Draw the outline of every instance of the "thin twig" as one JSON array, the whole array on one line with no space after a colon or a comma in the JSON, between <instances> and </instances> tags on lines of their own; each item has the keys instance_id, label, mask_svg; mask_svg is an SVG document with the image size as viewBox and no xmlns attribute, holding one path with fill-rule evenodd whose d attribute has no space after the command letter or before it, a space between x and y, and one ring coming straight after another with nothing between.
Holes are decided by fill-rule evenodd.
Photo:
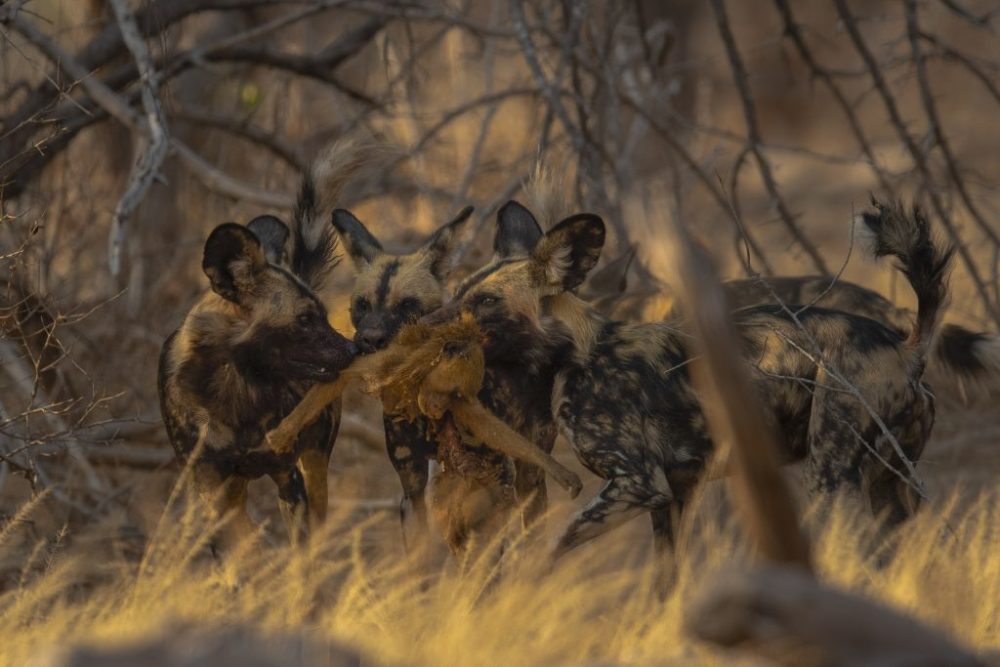
<instances>
[{"instance_id":1,"label":"thin twig","mask_svg":"<svg viewBox=\"0 0 1000 667\"><path fill-rule=\"evenodd\" d=\"M739 94L747 128L749 148L757 163L763 181L771 199L772 204L778 212L785 227L799 246L805 251L818 271L823 275L829 275L829 271L824 260L813 244L799 227L780 194L769 162L760 150L761 140L755 107L749 85L747 72L736 45L726 10L724 0L711 0L716 17L718 30L724 44L735 84Z\"/></svg>"},{"instance_id":2,"label":"thin twig","mask_svg":"<svg viewBox=\"0 0 1000 667\"><path fill-rule=\"evenodd\" d=\"M926 66L926 60L920 44L917 8L915 0L905 0L907 30L912 54L916 67L918 85L925 112L936 142L944 158L947 171L961 200L981 230L996 247L1000 247L1000 237L991 227L972 200L966 187L943 127L931 87Z\"/></svg>"},{"instance_id":3,"label":"thin twig","mask_svg":"<svg viewBox=\"0 0 1000 667\"><path fill-rule=\"evenodd\" d=\"M1000 104L1000 90L988 74L985 73L972 59L956 49L946 44L937 37L928 33L922 31L918 32L921 38L936 46L940 51L944 58L955 61L963 65L983 86L996 101Z\"/></svg>"},{"instance_id":4,"label":"thin twig","mask_svg":"<svg viewBox=\"0 0 1000 667\"><path fill-rule=\"evenodd\" d=\"M308 161L297 147L291 145L278 136L255 124L249 118L237 119L225 114L203 109L186 107L172 110L169 115L174 119L219 130L240 138L262 147L281 159L302 175L308 168Z\"/></svg>"},{"instance_id":5,"label":"thin twig","mask_svg":"<svg viewBox=\"0 0 1000 667\"><path fill-rule=\"evenodd\" d=\"M785 34L791 39L797 51L813 77L818 78L827 88L842 111L859 146L876 176L880 186L887 194L894 195L894 190L889 183L884 170L880 167L871 145L852 106L841 89L835 82L829 71L819 65L808 46L796 21L787 0L775 0L783 21Z\"/></svg>"}]
</instances>

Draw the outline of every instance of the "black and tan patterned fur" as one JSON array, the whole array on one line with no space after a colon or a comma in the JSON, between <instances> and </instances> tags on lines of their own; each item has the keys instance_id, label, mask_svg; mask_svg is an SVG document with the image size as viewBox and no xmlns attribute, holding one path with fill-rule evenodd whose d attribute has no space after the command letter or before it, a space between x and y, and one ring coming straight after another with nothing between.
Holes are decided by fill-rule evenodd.
<instances>
[{"instance_id":1,"label":"black and tan patterned fur","mask_svg":"<svg viewBox=\"0 0 1000 667\"><path fill-rule=\"evenodd\" d=\"M598 216L584 214L568 217L546 233L525 224L523 207L508 206L499 214L497 247L516 247L521 250L500 257L463 281L451 303L426 319L437 322L470 311L487 336L487 367L515 377L525 367L552 381L549 396L512 392L507 398L523 411L551 409L554 420L583 465L607 482L597 496L576 515L558 542L556 557L639 514L650 513L657 545L663 549L671 543L671 514L682 509L714 452L703 411L688 373L689 341L681 322L632 324L607 320L573 293L596 263L604 243L604 224ZM934 420L933 397L921 380L929 346L936 332L945 294L945 273L950 255L932 243L926 219L894 205L880 205L863 216L861 228L872 233L874 255L893 254L919 297L916 326L906 336L866 317L815 307L800 314L801 327L780 308L763 306L741 310L736 318L746 358L770 420L783 436L786 460L805 460L814 491L851 490L868 502L872 512L894 526L907 517L916 503L910 488L872 454L870 447L897 469L903 465L870 414L831 377L831 367L860 390L912 461L919 458ZM510 222L512 210L522 219Z\"/></svg>"},{"instance_id":2,"label":"black and tan patterned fur","mask_svg":"<svg viewBox=\"0 0 1000 667\"><path fill-rule=\"evenodd\" d=\"M305 513L313 526L324 520L327 504L327 466L341 417L338 403L300 435L290 455L277 456L267 445L263 436L296 406L306 389L315 383L332 381L356 354L356 346L333 329L328 322L326 309L315 293L334 264L335 241L330 223L331 203L361 158L355 144L339 143L330 148L314 166L302 185L291 229L274 216L260 216L244 226L229 222L214 228L205 245L202 265L211 285L162 347L158 380L162 416L170 440L180 460L191 462L194 481L202 495L212 499L220 514L233 513L225 537L229 541L241 538L251 526L246 510L247 483L253 479L267 475L277 484L281 509L294 540L306 528Z\"/></svg>"},{"instance_id":3,"label":"black and tan patterned fur","mask_svg":"<svg viewBox=\"0 0 1000 667\"><path fill-rule=\"evenodd\" d=\"M916 314L911 310L897 306L876 291L839 279L834 281L828 276L778 276L759 279L740 279L725 281L723 285L732 310L754 306L785 304L800 304L847 312L875 320L903 335L912 327ZM981 388L994 386L1000 377L1000 336L971 330L960 325L945 322L934 342L928 362L929 375L935 382L955 386L964 396ZM604 316L621 321L639 321L648 304L669 302L671 297L669 286L661 285L633 289L628 286L628 271L634 256L634 248L605 265L581 287L580 295L592 304Z\"/></svg>"},{"instance_id":4,"label":"black and tan patterned fur","mask_svg":"<svg viewBox=\"0 0 1000 667\"><path fill-rule=\"evenodd\" d=\"M355 268L355 282L351 297L351 318L356 331L354 340L362 354L385 348L403 326L438 308L446 297L445 281L464 228L473 210L467 206L456 218L442 226L419 248L408 254L388 253L360 220L347 210L338 209L333 216L333 224ZM399 415L383 414L387 454L401 482L403 494L400 510L405 539L410 543L420 540L428 520L425 498L429 472L429 461L437 457L437 448L430 422L423 418L408 420Z\"/></svg>"}]
</instances>

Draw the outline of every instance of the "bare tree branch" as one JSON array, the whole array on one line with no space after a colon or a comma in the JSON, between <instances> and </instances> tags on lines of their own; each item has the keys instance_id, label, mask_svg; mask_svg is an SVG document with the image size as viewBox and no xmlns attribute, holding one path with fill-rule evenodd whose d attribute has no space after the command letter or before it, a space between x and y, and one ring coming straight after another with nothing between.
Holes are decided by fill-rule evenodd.
<instances>
[{"instance_id":1,"label":"bare tree branch","mask_svg":"<svg viewBox=\"0 0 1000 667\"><path fill-rule=\"evenodd\" d=\"M772 205L778 212L785 227L797 244L805 251L818 271L824 275L829 275L829 271L824 260L813 244L799 227L780 194L770 164L760 150L761 141L756 110L748 82L748 75L737 48L725 7L725 0L711 0L716 17L718 30L726 49L735 85L739 92L747 127L749 147L757 163L766 188L770 196Z\"/></svg>"},{"instance_id":2,"label":"bare tree branch","mask_svg":"<svg viewBox=\"0 0 1000 667\"><path fill-rule=\"evenodd\" d=\"M819 79L827 88L844 114L859 146L876 176L882 189L888 194L894 194L894 188L889 184L886 174L880 166L869 141L854 110L841 89L835 82L831 74L818 63L807 45L800 28L796 22L787 0L775 0L783 21L785 34L792 40L798 53L811 72L812 76Z\"/></svg>"},{"instance_id":3,"label":"bare tree branch","mask_svg":"<svg viewBox=\"0 0 1000 667\"><path fill-rule=\"evenodd\" d=\"M110 0L118 24L127 47L134 59L140 74L140 82L142 93L142 103L145 114L145 133L148 143L140 158L135 162L126 190L115 209L109 234L109 264L112 275L117 275L121 267L121 256L126 234L126 225L129 218L138 206L156 178L167 155L170 140L163 111L157 95L159 85L158 76L143 38L139 35L135 20L125 0Z\"/></svg>"},{"instance_id":4,"label":"bare tree branch","mask_svg":"<svg viewBox=\"0 0 1000 667\"><path fill-rule=\"evenodd\" d=\"M308 161L299 149L254 123L249 118L237 119L225 114L202 109L184 107L172 110L169 115L173 119L219 130L241 138L266 149L300 173L304 173L308 167Z\"/></svg>"},{"instance_id":5,"label":"bare tree branch","mask_svg":"<svg viewBox=\"0 0 1000 667\"><path fill-rule=\"evenodd\" d=\"M995 247L1000 247L1000 236L991 227L972 200L961 175L955 158L944 130L931 87L927 71L925 55L921 50L916 2L912 0L904 0L905 6L907 30L911 51L916 67L918 84L925 112L937 145L940 149L945 161L947 171L961 200L981 230ZM995 295L1000 299L1000 292ZM995 291L999 287L995 285Z\"/></svg>"},{"instance_id":6,"label":"bare tree branch","mask_svg":"<svg viewBox=\"0 0 1000 667\"><path fill-rule=\"evenodd\" d=\"M117 120L140 135L147 136L148 128L143 118L125 101L99 80L90 76L79 64L54 41L39 31L30 23L16 15L9 23L44 53L81 83L95 103ZM172 148L190 170L199 177L206 186L221 194L275 208L287 208L291 206L292 196L267 192L245 184L221 172L173 136L169 140Z\"/></svg>"},{"instance_id":7,"label":"bare tree branch","mask_svg":"<svg viewBox=\"0 0 1000 667\"><path fill-rule=\"evenodd\" d=\"M934 181L924 153L918 146L906 128L906 124L901 117L895 100L877 62L865 43L854 18L845 0L834 0L839 17L844 24L855 48L865 64L888 113L891 123L907 148L926 185L926 193L938 218L955 244L965 267L982 301L984 308L996 324L1000 327L1000 309L990 296L972 257L949 216L941 199L934 186Z\"/></svg>"}]
</instances>

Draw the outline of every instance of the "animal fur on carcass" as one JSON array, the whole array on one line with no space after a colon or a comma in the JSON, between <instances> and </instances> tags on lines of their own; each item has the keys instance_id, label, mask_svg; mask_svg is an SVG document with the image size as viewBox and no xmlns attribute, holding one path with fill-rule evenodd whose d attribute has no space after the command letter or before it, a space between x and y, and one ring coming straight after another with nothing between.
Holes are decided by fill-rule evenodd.
<instances>
[{"instance_id":1,"label":"animal fur on carcass","mask_svg":"<svg viewBox=\"0 0 1000 667\"><path fill-rule=\"evenodd\" d=\"M267 436L271 447L280 452L332 401L339 397L350 380L361 379L363 391L381 397L385 413L413 419L422 414L433 421L442 471L432 487L432 507L453 552L463 551L471 532L490 533L514 501L508 456L540 466L575 498L582 486L578 477L501 421L479 403L477 397L484 378L483 335L470 315L438 325L412 324L403 328L388 349L358 359L333 383L314 387L288 417ZM466 445L469 441L482 443L482 447Z\"/></svg>"}]
</instances>

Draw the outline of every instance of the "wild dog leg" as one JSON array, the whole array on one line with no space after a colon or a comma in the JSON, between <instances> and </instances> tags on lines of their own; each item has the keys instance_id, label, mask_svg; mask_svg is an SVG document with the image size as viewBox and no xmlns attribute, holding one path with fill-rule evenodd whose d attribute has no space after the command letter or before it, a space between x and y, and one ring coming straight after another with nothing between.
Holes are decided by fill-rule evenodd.
<instances>
[{"instance_id":1,"label":"wild dog leg","mask_svg":"<svg viewBox=\"0 0 1000 667\"><path fill-rule=\"evenodd\" d=\"M676 533L683 510L683 502L677 501L670 506L652 510L650 513L653 532L653 540L654 550L658 558L672 553L676 545Z\"/></svg>"},{"instance_id":2,"label":"wild dog leg","mask_svg":"<svg viewBox=\"0 0 1000 667\"><path fill-rule=\"evenodd\" d=\"M862 488L867 497L871 512L876 519L882 522L882 532L887 535L915 514L921 501L921 496L916 489L912 480L904 480L884 463L869 455L862 463L861 468ZM932 420L927 420L922 423L917 419L900 419L906 426L896 429L894 433L903 452L911 461L918 462L923 450L923 446L930 434ZM895 470L903 470L904 466L901 460L885 443L885 438L875 438L876 447L880 443L884 452L883 457Z\"/></svg>"},{"instance_id":3,"label":"wild dog leg","mask_svg":"<svg viewBox=\"0 0 1000 667\"><path fill-rule=\"evenodd\" d=\"M658 568L657 575L657 589L661 598L665 598L676 581L677 567L675 555L676 535L684 505L682 501L676 501L670 506L651 510L650 514L653 532L653 546Z\"/></svg>"},{"instance_id":4,"label":"wild dog leg","mask_svg":"<svg viewBox=\"0 0 1000 667\"><path fill-rule=\"evenodd\" d=\"M425 497L425 492L428 482L428 468L429 458L434 450L434 445L426 440L426 424L424 419L413 422L384 415L385 440L388 456L399 478L403 491L403 497L400 504L400 518L405 548L410 552L425 541L428 525L428 514Z\"/></svg>"},{"instance_id":5,"label":"wild dog leg","mask_svg":"<svg viewBox=\"0 0 1000 667\"><path fill-rule=\"evenodd\" d=\"M574 548L585 542L595 538L639 515L652 509L664 507L664 499L655 501L636 493L634 486L625 478L613 478L607 482L598 495L594 499L578 512L561 537L552 555L552 561L557 560Z\"/></svg>"},{"instance_id":6,"label":"wild dog leg","mask_svg":"<svg viewBox=\"0 0 1000 667\"><path fill-rule=\"evenodd\" d=\"M234 476L223 477L214 465L196 462L193 469L193 480L199 496L205 504L214 514L214 519L227 521L221 531L217 546L226 552L230 551L253 532L254 526L246 511L248 480ZM213 545L213 551L217 557L219 549Z\"/></svg>"},{"instance_id":7,"label":"wild dog leg","mask_svg":"<svg viewBox=\"0 0 1000 667\"><path fill-rule=\"evenodd\" d=\"M310 443L300 454L297 463L304 480L308 502L310 530L316 530L325 522L328 508L328 483L329 461L339 430L341 418L341 405L338 399L329 408L329 412L310 425L303 434L305 442Z\"/></svg>"},{"instance_id":8,"label":"wild dog leg","mask_svg":"<svg viewBox=\"0 0 1000 667\"><path fill-rule=\"evenodd\" d=\"M310 530L316 530L325 522L328 505L328 472L330 453L319 449L308 449L303 451L298 460L298 466L303 478L306 496L308 500Z\"/></svg>"},{"instance_id":9,"label":"wild dog leg","mask_svg":"<svg viewBox=\"0 0 1000 667\"><path fill-rule=\"evenodd\" d=\"M271 476L278 487L279 505L292 545L298 545L308 533L308 500L305 483L302 475L296 467L289 470Z\"/></svg>"}]
</instances>

